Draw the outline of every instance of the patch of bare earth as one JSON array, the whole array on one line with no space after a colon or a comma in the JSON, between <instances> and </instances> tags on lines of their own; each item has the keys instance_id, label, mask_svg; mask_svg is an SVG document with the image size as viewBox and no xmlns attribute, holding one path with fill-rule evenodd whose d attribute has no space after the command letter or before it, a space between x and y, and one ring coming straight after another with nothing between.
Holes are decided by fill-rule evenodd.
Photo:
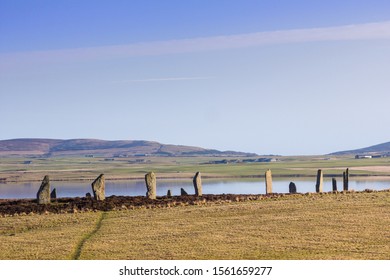
<instances>
[{"instance_id":1,"label":"patch of bare earth","mask_svg":"<svg viewBox=\"0 0 390 280\"><path fill-rule=\"evenodd\" d=\"M361 166L359 167L351 167L350 170L362 171L379 172L390 172L390 166Z\"/></svg>"}]
</instances>

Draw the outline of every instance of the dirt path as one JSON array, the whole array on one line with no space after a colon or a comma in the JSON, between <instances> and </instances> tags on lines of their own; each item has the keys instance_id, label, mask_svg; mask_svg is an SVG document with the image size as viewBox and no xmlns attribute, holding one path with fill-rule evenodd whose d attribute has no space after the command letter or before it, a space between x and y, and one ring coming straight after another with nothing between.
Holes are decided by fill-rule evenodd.
<instances>
[{"instance_id":1,"label":"dirt path","mask_svg":"<svg viewBox=\"0 0 390 280\"><path fill-rule=\"evenodd\" d=\"M103 221L106 217L107 216L107 212L102 212L100 216L99 216L94 229L89 233L88 233L81 239L76 248L74 253L72 255L72 259L75 260L79 260L83 248L86 242L91 238L98 232L101 227Z\"/></svg>"}]
</instances>

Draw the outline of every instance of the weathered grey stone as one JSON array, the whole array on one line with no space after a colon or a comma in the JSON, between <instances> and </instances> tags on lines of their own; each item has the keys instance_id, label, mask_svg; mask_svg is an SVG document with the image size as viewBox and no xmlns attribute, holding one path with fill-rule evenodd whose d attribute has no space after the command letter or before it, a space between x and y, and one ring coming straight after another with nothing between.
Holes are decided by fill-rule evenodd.
<instances>
[{"instance_id":1,"label":"weathered grey stone","mask_svg":"<svg viewBox=\"0 0 390 280\"><path fill-rule=\"evenodd\" d=\"M265 173L265 178L266 190L266 194L268 194L272 193L272 174L270 169L268 169Z\"/></svg>"},{"instance_id":2,"label":"weathered grey stone","mask_svg":"<svg viewBox=\"0 0 390 280\"><path fill-rule=\"evenodd\" d=\"M321 169L319 169L317 173L316 191L318 193L323 192L323 173Z\"/></svg>"},{"instance_id":3,"label":"weathered grey stone","mask_svg":"<svg viewBox=\"0 0 390 280\"><path fill-rule=\"evenodd\" d=\"M294 182L290 182L289 187L289 193L293 194L296 193L297 193L297 189L295 184Z\"/></svg>"},{"instance_id":4,"label":"weathered grey stone","mask_svg":"<svg viewBox=\"0 0 390 280\"><path fill-rule=\"evenodd\" d=\"M349 187L349 171L348 167L344 173L343 171L343 189L344 191L348 191Z\"/></svg>"},{"instance_id":5,"label":"weathered grey stone","mask_svg":"<svg viewBox=\"0 0 390 280\"><path fill-rule=\"evenodd\" d=\"M337 182L335 178L332 178L332 189L335 193L337 190Z\"/></svg>"},{"instance_id":6,"label":"weathered grey stone","mask_svg":"<svg viewBox=\"0 0 390 280\"><path fill-rule=\"evenodd\" d=\"M168 189L167 193L167 197L170 197L168 198L172 197L172 194L170 189Z\"/></svg>"},{"instance_id":7,"label":"weathered grey stone","mask_svg":"<svg viewBox=\"0 0 390 280\"><path fill-rule=\"evenodd\" d=\"M39 189L37 193L37 198L38 204L46 204L50 203L50 182L49 177L50 176L46 175L43 180Z\"/></svg>"},{"instance_id":8,"label":"weathered grey stone","mask_svg":"<svg viewBox=\"0 0 390 280\"><path fill-rule=\"evenodd\" d=\"M150 172L145 175L146 188L147 188L146 196L150 199L156 199L156 177L154 173L152 172Z\"/></svg>"},{"instance_id":9,"label":"weathered grey stone","mask_svg":"<svg viewBox=\"0 0 390 280\"><path fill-rule=\"evenodd\" d=\"M181 189L181 196L185 196L189 194L182 188Z\"/></svg>"},{"instance_id":10,"label":"weathered grey stone","mask_svg":"<svg viewBox=\"0 0 390 280\"><path fill-rule=\"evenodd\" d=\"M54 188L50 194L50 198L52 199L56 199L57 197L56 188Z\"/></svg>"},{"instance_id":11,"label":"weathered grey stone","mask_svg":"<svg viewBox=\"0 0 390 280\"><path fill-rule=\"evenodd\" d=\"M193 179L193 183L195 191L195 196L200 196L198 197L202 196L202 185L201 176L200 172L196 172L196 173Z\"/></svg>"},{"instance_id":12,"label":"weathered grey stone","mask_svg":"<svg viewBox=\"0 0 390 280\"><path fill-rule=\"evenodd\" d=\"M94 197L97 200L104 200L105 198L105 181L104 174L102 174L98 176L92 184L92 189Z\"/></svg>"}]
</instances>

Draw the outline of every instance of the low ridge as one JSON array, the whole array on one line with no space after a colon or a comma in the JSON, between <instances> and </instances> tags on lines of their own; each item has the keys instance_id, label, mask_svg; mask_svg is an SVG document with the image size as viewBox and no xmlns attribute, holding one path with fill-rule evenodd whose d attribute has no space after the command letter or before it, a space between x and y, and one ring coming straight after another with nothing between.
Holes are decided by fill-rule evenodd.
<instances>
[{"instance_id":1,"label":"low ridge","mask_svg":"<svg viewBox=\"0 0 390 280\"><path fill-rule=\"evenodd\" d=\"M124 140L110 141L94 139L71 139L67 140L51 139L42 139L27 138L23 139L0 140L0 157L11 157L16 156L25 157L34 156L47 157L70 156L93 156L116 157L143 156L149 155L152 156L257 156L253 153L249 153L230 151L221 151L190 146L163 144L157 142L140 140Z\"/></svg>"},{"instance_id":2,"label":"low ridge","mask_svg":"<svg viewBox=\"0 0 390 280\"><path fill-rule=\"evenodd\" d=\"M341 151L330 154L333 155L344 155L348 154L365 155L373 155L377 154L386 155L390 155L390 142L386 142L386 143L379 144L363 148L352 150Z\"/></svg>"}]
</instances>

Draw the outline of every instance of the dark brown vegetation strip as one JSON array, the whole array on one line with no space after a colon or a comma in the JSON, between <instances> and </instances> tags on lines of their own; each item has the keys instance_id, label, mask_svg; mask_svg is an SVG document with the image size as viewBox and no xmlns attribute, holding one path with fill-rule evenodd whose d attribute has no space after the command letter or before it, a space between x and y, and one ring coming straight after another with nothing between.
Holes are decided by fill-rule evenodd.
<instances>
[{"instance_id":1,"label":"dark brown vegetation strip","mask_svg":"<svg viewBox=\"0 0 390 280\"><path fill-rule=\"evenodd\" d=\"M248 195L228 194L214 195L208 194L201 197L197 197L193 195L168 197L164 196L158 197L154 201L143 196L112 196L108 197L103 201L97 201L92 198L82 198L78 197L72 198L60 198L49 204L37 204L35 199L4 200L0 200L0 216L26 215L33 214L42 214L53 213L57 214L64 213L72 213L96 211L108 211L123 210L141 208L161 208L194 205L216 204L244 201L272 199L290 195L291 194L275 194L264 195ZM332 195L340 193L340 192L330 192L328 193L317 193L295 194L295 196L304 195ZM389 192L390 189L381 191L366 190L362 192ZM342 193L350 193L348 192L341 192Z\"/></svg>"}]
</instances>

